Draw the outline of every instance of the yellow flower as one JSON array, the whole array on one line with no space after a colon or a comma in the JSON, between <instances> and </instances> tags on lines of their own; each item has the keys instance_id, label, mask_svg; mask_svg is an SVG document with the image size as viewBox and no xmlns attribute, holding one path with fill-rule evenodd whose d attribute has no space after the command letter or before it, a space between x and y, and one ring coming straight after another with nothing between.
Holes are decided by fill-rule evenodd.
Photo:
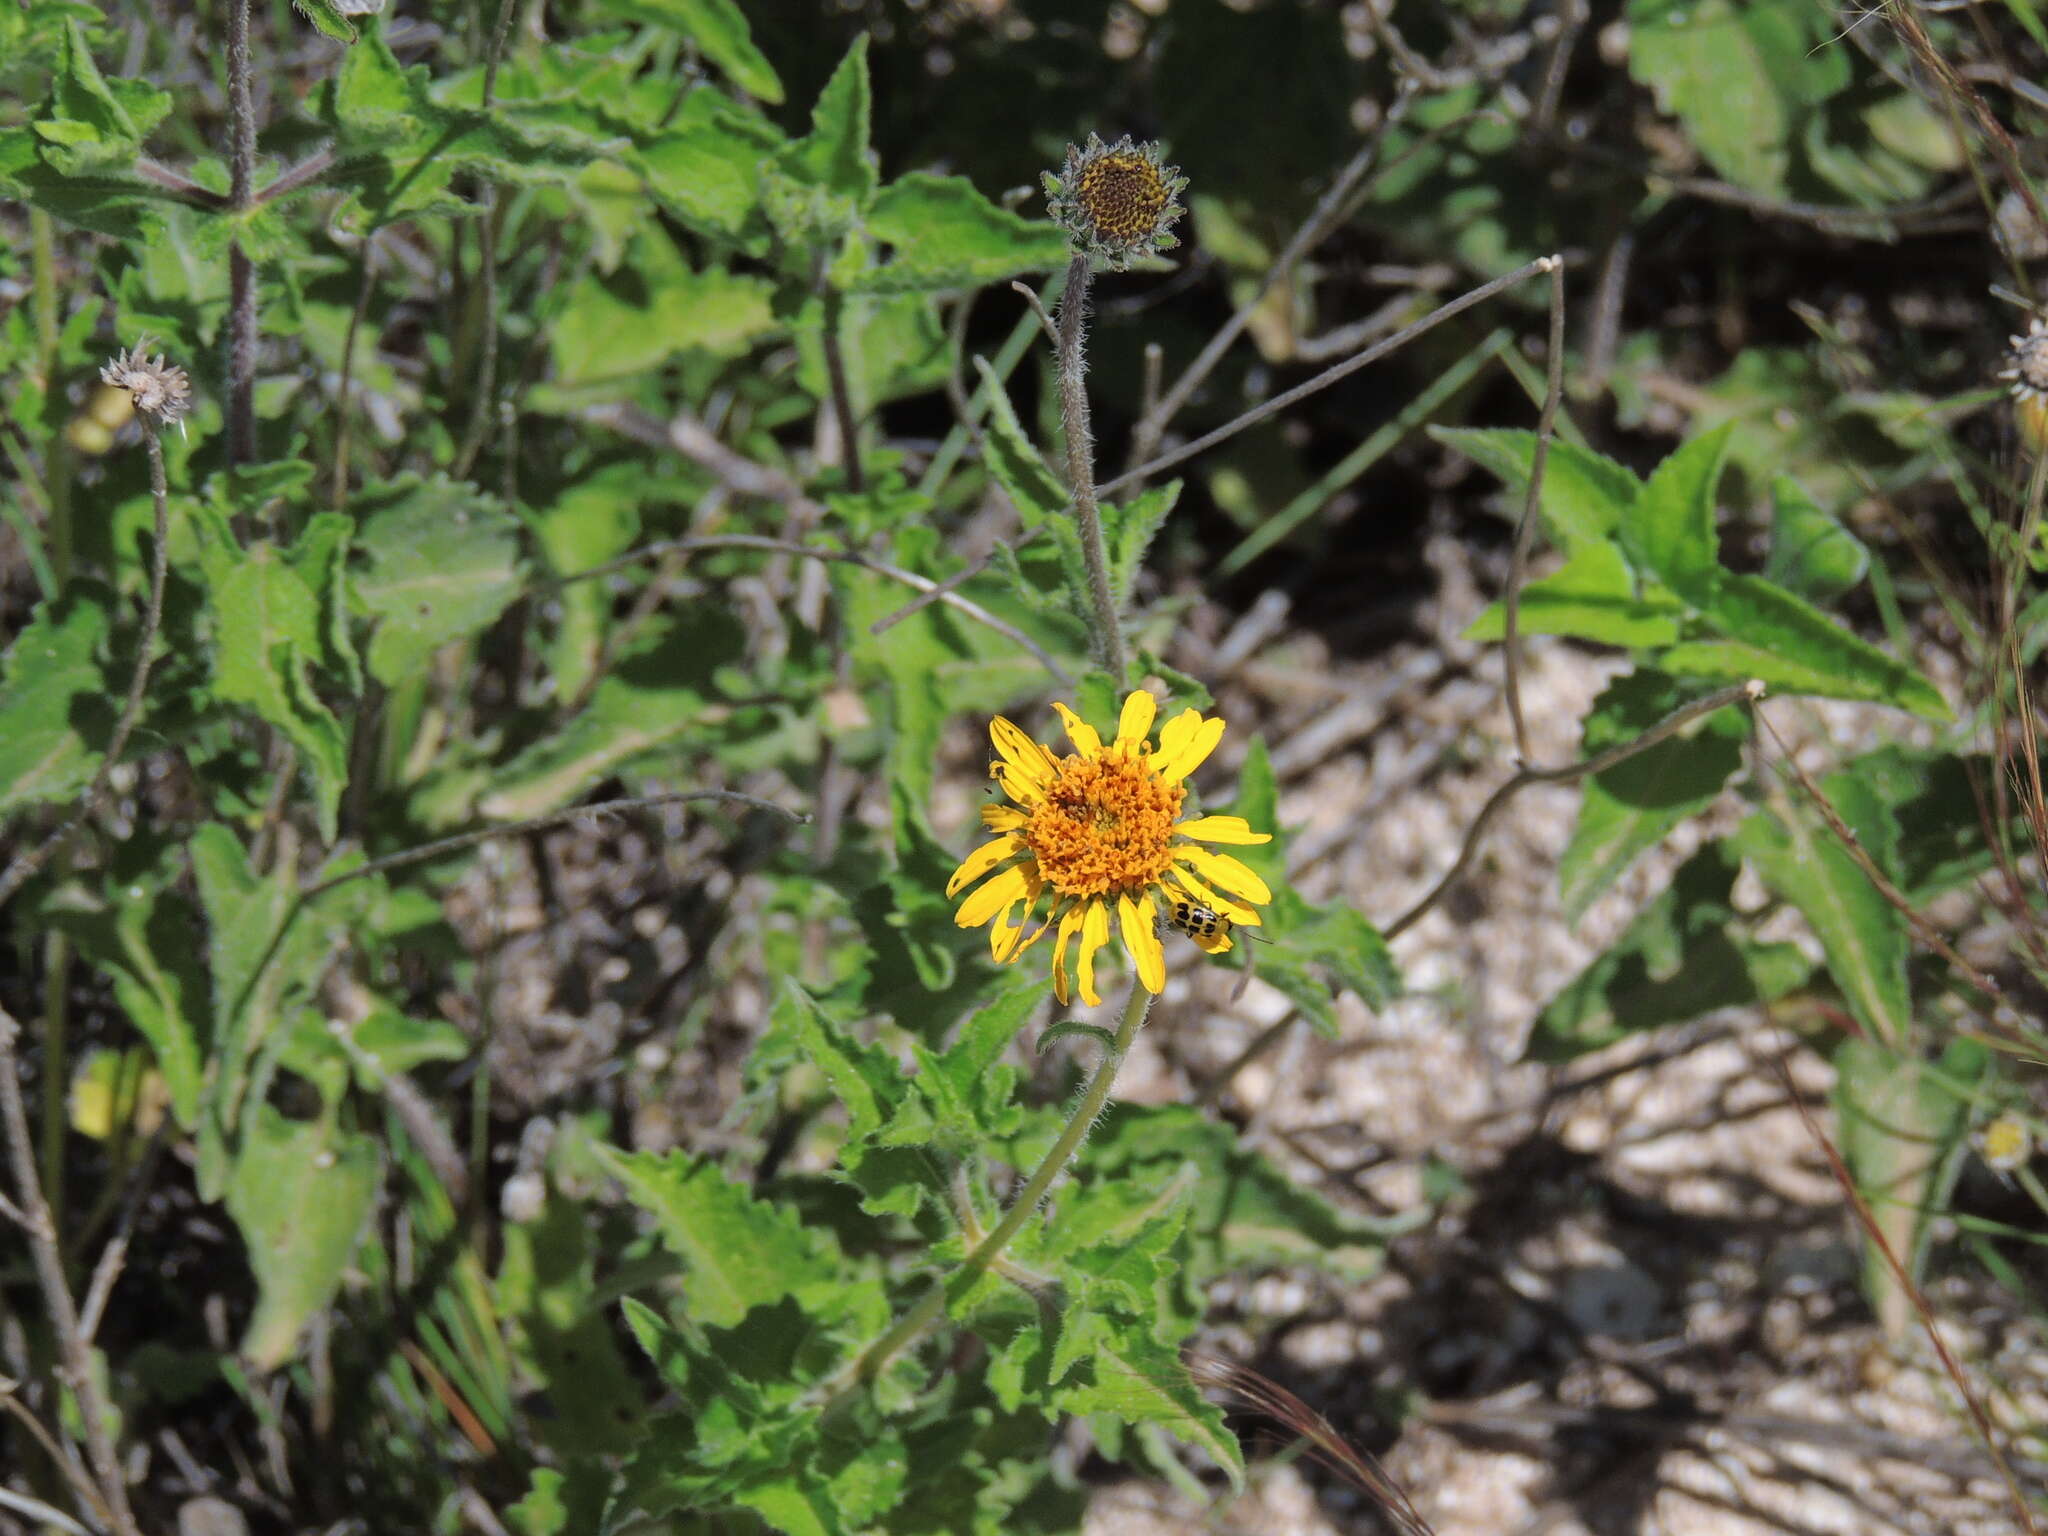
<instances>
[{"instance_id":1,"label":"yellow flower","mask_svg":"<svg viewBox=\"0 0 2048 1536\"><path fill-rule=\"evenodd\" d=\"M1141 689L1124 700L1116 738L1108 743L1064 705L1055 703L1075 751L1061 757L1003 717L994 719L989 730L998 757L989 770L1014 805L985 805L981 819L996 836L965 858L947 883L949 897L982 880L955 912L958 927L990 926L992 958L1010 963L1056 925L1053 986L1061 1004L1070 1002L1069 951L1075 951L1080 997L1098 1005L1093 972L1097 953L1110 938L1112 914L1143 985L1155 995L1164 988L1164 957L1156 922L1178 900L1206 906L1230 921L1197 943L1212 955L1232 948L1229 925L1260 925L1254 905L1273 899L1264 881L1241 861L1200 844L1251 845L1271 840L1237 816L1203 816L1181 822L1186 777L1214 751L1226 722L1189 708L1161 727L1156 747L1148 746L1157 704Z\"/></svg>"}]
</instances>

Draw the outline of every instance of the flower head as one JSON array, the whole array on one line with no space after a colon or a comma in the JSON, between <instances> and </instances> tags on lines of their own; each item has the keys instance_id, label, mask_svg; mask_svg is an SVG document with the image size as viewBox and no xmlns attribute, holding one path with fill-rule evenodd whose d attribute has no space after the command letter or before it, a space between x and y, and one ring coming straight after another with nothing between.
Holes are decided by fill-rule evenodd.
<instances>
[{"instance_id":1,"label":"flower head","mask_svg":"<svg viewBox=\"0 0 2048 1536\"><path fill-rule=\"evenodd\" d=\"M2048 449L2048 321L2037 315L2030 320L2027 332L2010 337L2006 366L1996 375L2009 383L2022 440L2037 453Z\"/></svg>"},{"instance_id":2,"label":"flower head","mask_svg":"<svg viewBox=\"0 0 2048 1536\"><path fill-rule=\"evenodd\" d=\"M160 425L182 420L190 407L190 382L183 368L167 364L162 354L152 358L146 355L147 338L141 338L127 353L118 353L101 369L101 379L107 385L128 391L138 413Z\"/></svg>"},{"instance_id":3,"label":"flower head","mask_svg":"<svg viewBox=\"0 0 2048 1536\"><path fill-rule=\"evenodd\" d=\"M2009 337L2008 363L1996 376L2009 382L2011 395L2019 401L2037 401L2048 397L2048 321L2036 315L2030 321L2027 332Z\"/></svg>"},{"instance_id":4,"label":"flower head","mask_svg":"<svg viewBox=\"0 0 2048 1536\"><path fill-rule=\"evenodd\" d=\"M2033 1153L2032 1137L2026 1124L2008 1111L1999 1115L1980 1128L1973 1138L1976 1148L1986 1165L2000 1174L2008 1173L2024 1166L2030 1161Z\"/></svg>"},{"instance_id":5,"label":"flower head","mask_svg":"<svg viewBox=\"0 0 2048 1536\"><path fill-rule=\"evenodd\" d=\"M1068 145L1063 173L1042 175L1052 217L1065 228L1076 246L1118 271L1127 268L1132 259L1174 248L1179 242L1167 231L1185 210L1173 198L1188 184L1175 167L1164 165L1157 143L1137 144L1128 136L1109 146L1091 132L1086 148Z\"/></svg>"},{"instance_id":6,"label":"flower head","mask_svg":"<svg viewBox=\"0 0 2048 1536\"><path fill-rule=\"evenodd\" d=\"M1164 988L1164 954L1156 926L1176 901L1200 904L1230 921L1196 942L1212 955L1232 948L1229 924L1257 926L1262 920L1252 904L1273 899L1264 881L1241 861L1200 844L1258 845L1271 839L1234 815L1179 819L1186 796L1185 778L1214 751L1226 723L1190 708L1163 724L1156 747L1148 745L1157 706L1151 694L1140 689L1124 700L1116 738L1108 743L1064 705L1056 704L1074 750L1062 757L1004 718L995 718L989 730L998 757L989 770L1013 804L984 806L982 821L996 836L964 859L947 884L949 898L980 880L955 913L961 928L990 923L991 951L997 963L1012 962L1055 925L1054 990L1062 1005L1070 1000L1069 950L1075 949L1080 996L1091 1005L1100 1002L1093 979L1096 954L1110 938L1112 913L1143 985L1155 995Z\"/></svg>"}]
</instances>

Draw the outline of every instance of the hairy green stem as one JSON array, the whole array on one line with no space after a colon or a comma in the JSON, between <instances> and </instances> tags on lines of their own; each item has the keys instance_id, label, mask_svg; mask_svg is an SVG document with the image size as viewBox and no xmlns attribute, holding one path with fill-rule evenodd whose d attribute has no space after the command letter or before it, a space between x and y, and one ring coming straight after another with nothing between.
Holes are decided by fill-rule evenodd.
<instances>
[{"instance_id":1,"label":"hairy green stem","mask_svg":"<svg viewBox=\"0 0 2048 1536\"><path fill-rule=\"evenodd\" d=\"M482 315L479 359L468 424L453 467L457 479L468 476L488 434L493 410L498 359L497 298L497 243L502 215L496 184L487 183L480 198L479 229L479 303ZM493 105L495 86L516 0L502 0L488 44L481 107L487 115Z\"/></svg>"},{"instance_id":2,"label":"hairy green stem","mask_svg":"<svg viewBox=\"0 0 2048 1536\"><path fill-rule=\"evenodd\" d=\"M857 1380L873 1380L895 1355L918 1339L943 1313L948 1299L962 1296L996 1264L1009 1244L1035 1212L1067 1166L1108 1101L1119 1067L1148 1015L1153 996L1135 975L1115 1037L1076 1103L1061 1134L1023 1186L998 1224L977 1244L953 1275L934 1285L891 1329L861 1354L853 1374Z\"/></svg>"},{"instance_id":3,"label":"hairy green stem","mask_svg":"<svg viewBox=\"0 0 2048 1536\"><path fill-rule=\"evenodd\" d=\"M1090 257L1080 253L1070 263L1058 313L1058 387L1069 485L1086 566L1097 662L1122 686L1126 678L1127 665L1117 606L1110 584L1095 488L1089 407L1085 387L1085 316L1091 276Z\"/></svg>"},{"instance_id":4,"label":"hairy green stem","mask_svg":"<svg viewBox=\"0 0 2048 1536\"><path fill-rule=\"evenodd\" d=\"M253 461L256 452L253 392L257 345L257 294L255 266L236 239L230 246L230 313L228 367L230 391L226 453L228 467ZM230 123L230 206L235 215L245 214L253 206L256 135L252 105L249 24L250 0L229 0L226 37L227 93Z\"/></svg>"}]
</instances>

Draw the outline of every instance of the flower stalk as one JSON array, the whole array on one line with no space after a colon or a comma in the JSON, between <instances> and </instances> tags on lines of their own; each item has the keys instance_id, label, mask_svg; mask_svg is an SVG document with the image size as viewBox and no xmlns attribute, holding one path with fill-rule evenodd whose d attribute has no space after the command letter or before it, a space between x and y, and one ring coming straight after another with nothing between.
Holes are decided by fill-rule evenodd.
<instances>
[{"instance_id":1,"label":"flower stalk","mask_svg":"<svg viewBox=\"0 0 2048 1536\"><path fill-rule=\"evenodd\" d=\"M1072 257L1058 313L1057 377L1068 480L1086 568L1096 662L1121 684L1126 680L1127 662L1117 601L1111 586L1094 481L1092 432L1085 383L1085 315L1093 260L1084 252Z\"/></svg>"},{"instance_id":2,"label":"flower stalk","mask_svg":"<svg viewBox=\"0 0 2048 1536\"><path fill-rule=\"evenodd\" d=\"M1027 1180L997 1225L980 1241L951 1276L933 1286L885 1334L866 1349L858 1359L852 1376L859 1381L873 1381L897 1353L917 1341L941 1317L949 1300L959 1300L989 1272L1062 1175L1109 1098L1120 1065L1148 1016L1153 994L1134 977L1115 1036L1075 1104L1062 1133Z\"/></svg>"}]
</instances>

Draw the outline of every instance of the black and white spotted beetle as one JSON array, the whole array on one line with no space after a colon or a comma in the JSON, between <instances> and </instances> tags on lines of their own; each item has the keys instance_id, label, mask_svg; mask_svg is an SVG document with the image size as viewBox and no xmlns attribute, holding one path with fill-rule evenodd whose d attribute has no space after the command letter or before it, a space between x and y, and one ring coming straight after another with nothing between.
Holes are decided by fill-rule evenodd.
<instances>
[{"instance_id":1,"label":"black and white spotted beetle","mask_svg":"<svg viewBox=\"0 0 2048 1536\"><path fill-rule=\"evenodd\" d=\"M1211 939L1232 934L1234 926L1229 918L1205 904L1183 899L1172 903L1166 918L1167 925L1193 939ZM1244 936L1268 943L1272 942L1256 934L1248 933Z\"/></svg>"}]
</instances>

